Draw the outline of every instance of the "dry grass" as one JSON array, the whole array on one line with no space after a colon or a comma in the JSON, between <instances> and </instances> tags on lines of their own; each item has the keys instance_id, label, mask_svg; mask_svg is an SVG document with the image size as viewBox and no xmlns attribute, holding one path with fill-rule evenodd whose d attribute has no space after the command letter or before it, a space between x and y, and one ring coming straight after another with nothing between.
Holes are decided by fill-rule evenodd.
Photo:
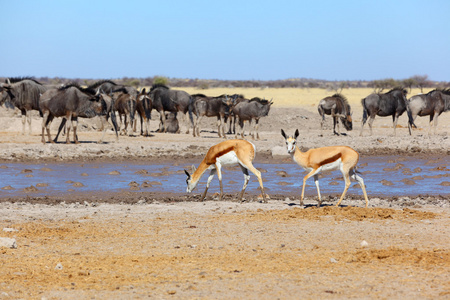
<instances>
[{"instance_id":1,"label":"dry grass","mask_svg":"<svg viewBox=\"0 0 450 300\"><path fill-rule=\"evenodd\" d=\"M273 99L274 103L274 107L296 107L301 106L305 108L311 108L315 111L319 100L325 97L333 95L336 92L323 89L315 88L304 89L296 88L223 88L214 88L203 90L197 88L187 87L183 88L177 88L185 91L191 94L201 93L210 96L217 96L223 94L242 94L248 98L256 97L256 96L267 99ZM358 88L356 89L346 89L342 91L342 95L346 96L351 106L356 108L360 106L361 99L374 92L372 88ZM411 93L408 94L409 97L420 93L420 89L413 89ZM431 89L423 91L426 93Z\"/></svg>"}]
</instances>

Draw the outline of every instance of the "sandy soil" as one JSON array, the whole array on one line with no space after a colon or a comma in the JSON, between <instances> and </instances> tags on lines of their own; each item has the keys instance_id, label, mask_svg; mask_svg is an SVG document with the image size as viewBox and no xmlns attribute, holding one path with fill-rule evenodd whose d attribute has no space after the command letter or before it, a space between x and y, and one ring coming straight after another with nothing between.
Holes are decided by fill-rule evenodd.
<instances>
[{"instance_id":1,"label":"sandy soil","mask_svg":"<svg viewBox=\"0 0 450 300\"><path fill-rule=\"evenodd\" d=\"M233 195L227 195L224 201L198 202L198 194L187 196L181 193L166 195L132 194L125 191L121 193L63 198L25 198L12 203L0 197L0 237L16 238L18 249L0 248L0 299L33 298L51 299L110 298L193 298L197 299L226 298L280 299L409 298L433 299L450 297L449 202L448 197L397 197L381 199L370 197L370 207L365 209L362 199L347 199L345 207L324 206L316 208L314 198L307 199L305 208L298 205L298 198L291 195L272 195L268 204L259 203L256 195L249 195L244 203L238 203ZM121 137L117 144L112 133L108 133L103 144L95 143L100 137L97 120L81 120L79 130L80 145L41 144L39 117L33 118L33 135L21 135L21 121L17 114L0 109L0 161L7 162L122 160L169 161L174 162L199 161L209 147L219 141L215 120L206 120L201 138L194 138L190 135L152 133L151 137ZM367 127L363 136L359 136L360 125L358 111L354 112L354 130L346 136L332 136L331 121L321 137L318 115L312 107L278 108L274 106L269 116L261 121L260 132L262 139L254 142L258 151L256 161L289 161L280 132L281 127L291 134L297 127L301 133L299 140L303 148L342 144L352 146L362 155L425 156L432 154L449 155L450 143L448 134L450 127L448 115L441 116L437 135L428 136L426 129L416 130L411 138L406 127L406 116L401 117L395 138L390 118L376 118L373 136L369 136ZM428 122L423 118L416 123L425 129ZM157 128L157 122L152 120L152 128Z\"/></svg>"}]
</instances>

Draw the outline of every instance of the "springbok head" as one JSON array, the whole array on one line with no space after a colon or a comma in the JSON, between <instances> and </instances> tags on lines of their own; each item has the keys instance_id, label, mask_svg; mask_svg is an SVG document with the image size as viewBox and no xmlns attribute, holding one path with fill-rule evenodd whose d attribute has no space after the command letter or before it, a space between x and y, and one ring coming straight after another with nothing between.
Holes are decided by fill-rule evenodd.
<instances>
[{"instance_id":1,"label":"springbok head","mask_svg":"<svg viewBox=\"0 0 450 300\"><path fill-rule=\"evenodd\" d=\"M287 150L289 154L293 154L295 152L296 146L296 142L298 135L299 137L299 133L298 128L295 132L294 136L287 136L284 131L285 130L281 129L281 133L284 138L286 142Z\"/></svg>"},{"instance_id":2,"label":"springbok head","mask_svg":"<svg viewBox=\"0 0 450 300\"><path fill-rule=\"evenodd\" d=\"M193 182L192 177L188 171L186 170L184 170L186 175L187 175L186 184L187 184L187 188L186 192L189 193L191 193L196 187L198 183L198 180ZM192 173L195 173L196 169L195 166L192 166Z\"/></svg>"}]
</instances>

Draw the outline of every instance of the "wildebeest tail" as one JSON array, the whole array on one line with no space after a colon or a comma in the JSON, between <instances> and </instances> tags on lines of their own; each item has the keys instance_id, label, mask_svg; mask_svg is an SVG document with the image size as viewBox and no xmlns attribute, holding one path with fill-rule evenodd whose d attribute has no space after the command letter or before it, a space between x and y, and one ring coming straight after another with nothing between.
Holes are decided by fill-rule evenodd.
<instances>
[{"instance_id":1,"label":"wildebeest tail","mask_svg":"<svg viewBox=\"0 0 450 300\"><path fill-rule=\"evenodd\" d=\"M135 101L131 101L131 100L127 102L128 107L130 114L130 124L134 124L134 120L135 116L136 106L135 108L136 103Z\"/></svg>"},{"instance_id":2,"label":"wildebeest tail","mask_svg":"<svg viewBox=\"0 0 450 300\"><path fill-rule=\"evenodd\" d=\"M118 130L119 130L116 118L115 105L115 100L116 99L112 98L111 103L110 115L112 124L113 124L114 130L116 134L117 137L118 135Z\"/></svg>"},{"instance_id":3,"label":"wildebeest tail","mask_svg":"<svg viewBox=\"0 0 450 300\"><path fill-rule=\"evenodd\" d=\"M363 107L363 111L362 124L365 124L366 120L367 122L368 114L367 109L365 103L365 99L364 97L361 101L361 103Z\"/></svg>"},{"instance_id":4,"label":"wildebeest tail","mask_svg":"<svg viewBox=\"0 0 450 300\"><path fill-rule=\"evenodd\" d=\"M188 108L189 118L193 127L194 124L193 115L194 99L192 96L189 96L189 101Z\"/></svg>"},{"instance_id":5,"label":"wildebeest tail","mask_svg":"<svg viewBox=\"0 0 450 300\"><path fill-rule=\"evenodd\" d=\"M413 119L411 111L408 105L406 105L406 109L408 118L408 121L409 125L415 128L417 128L417 127L414 122L414 119Z\"/></svg>"},{"instance_id":6,"label":"wildebeest tail","mask_svg":"<svg viewBox=\"0 0 450 300\"><path fill-rule=\"evenodd\" d=\"M150 120L151 118L152 103L150 99L146 98L144 98L143 104L145 116L146 116L147 120Z\"/></svg>"}]
</instances>

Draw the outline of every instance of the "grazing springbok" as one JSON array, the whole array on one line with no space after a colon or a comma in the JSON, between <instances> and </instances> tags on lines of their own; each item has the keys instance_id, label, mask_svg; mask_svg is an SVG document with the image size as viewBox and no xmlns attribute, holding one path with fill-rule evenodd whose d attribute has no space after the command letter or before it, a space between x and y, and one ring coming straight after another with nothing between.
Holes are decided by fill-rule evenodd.
<instances>
[{"instance_id":1,"label":"grazing springbok","mask_svg":"<svg viewBox=\"0 0 450 300\"><path fill-rule=\"evenodd\" d=\"M363 127L369 116L368 124L370 129L370 133L372 136L372 124L376 115L384 117L385 116L392 116L393 120L394 136L396 135L396 128L399 116L401 116L406 110L406 97L407 93L406 89L400 88L395 88L384 94L380 94L374 93L361 100L361 103L363 107L363 112L362 125L360 135L361 137L363 133Z\"/></svg>"},{"instance_id":2,"label":"grazing springbok","mask_svg":"<svg viewBox=\"0 0 450 300\"><path fill-rule=\"evenodd\" d=\"M352 125L351 108L346 97L339 93L337 93L329 97L326 97L319 101L318 107L318 111L321 117L321 131L323 136L323 128L325 121L325 115L330 115L333 119L333 133L340 136L339 117L341 122L347 131L352 131ZM338 130L336 133L336 125Z\"/></svg>"},{"instance_id":3,"label":"grazing springbok","mask_svg":"<svg viewBox=\"0 0 450 300\"><path fill-rule=\"evenodd\" d=\"M450 110L450 89L446 89L442 90L437 89L429 92L430 93L412 96L407 102L408 124L410 135L412 126L416 127L414 121L417 116L423 116L430 115L429 130L428 134L431 135L431 129L433 124L434 128L434 135L436 132L438 122L438 118L441 113L445 112Z\"/></svg>"},{"instance_id":4,"label":"grazing springbok","mask_svg":"<svg viewBox=\"0 0 450 300\"><path fill-rule=\"evenodd\" d=\"M193 174L191 175L185 170L187 177L187 192L191 193L196 187L203 174L208 170L210 170L210 174L207 181L206 188L201 198L201 202L204 200L210 184L215 174L217 173L220 185L220 200L222 200L223 196L222 174L221 169L223 165L239 165L244 175L244 184L239 196L241 203L246 188L250 178L248 171L251 171L258 179L261 190L263 201L266 202L266 198L260 171L259 171L253 166L252 162L255 156L255 146L251 143L245 140L227 140L211 147L197 169L193 165Z\"/></svg>"},{"instance_id":5,"label":"grazing springbok","mask_svg":"<svg viewBox=\"0 0 450 300\"><path fill-rule=\"evenodd\" d=\"M301 152L296 143L299 132L297 128L294 137L286 136L285 132L281 129L281 133L285 140L288 152L296 163L304 169L309 172L303 179L302 193L301 196L300 205L303 205L304 194L306 182L307 179L313 175L318 194L318 208L321 204L321 196L319 187L318 176L319 172L339 169L342 173L345 181L345 188L336 206L339 206L345 196L350 184L350 177L358 182L362 189L366 203L366 208L368 205L368 199L364 184L362 177L356 174L356 168L359 158L359 154L354 150L347 146L333 146L311 149L305 152Z\"/></svg>"}]
</instances>

